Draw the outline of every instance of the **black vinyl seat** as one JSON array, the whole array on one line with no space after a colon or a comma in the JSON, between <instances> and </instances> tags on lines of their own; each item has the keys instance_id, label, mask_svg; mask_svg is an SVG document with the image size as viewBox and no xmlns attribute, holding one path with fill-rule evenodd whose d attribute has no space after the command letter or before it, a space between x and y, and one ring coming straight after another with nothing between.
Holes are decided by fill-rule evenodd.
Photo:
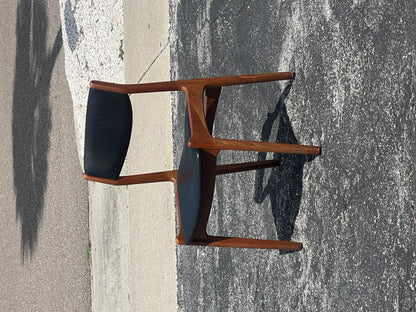
<instances>
[{"instance_id":1,"label":"black vinyl seat","mask_svg":"<svg viewBox=\"0 0 416 312\"><path fill-rule=\"evenodd\" d=\"M185 133L184 138L185 138L182 156L178 170L178 174L177 183L182 230L185 242L185 244L191 244L198 222L200 213L202 186L202 173L200 149L190 148L187 144L191 136L191 132L188 114L186 110L185 121Z\"/></svg>"}]
</instances>

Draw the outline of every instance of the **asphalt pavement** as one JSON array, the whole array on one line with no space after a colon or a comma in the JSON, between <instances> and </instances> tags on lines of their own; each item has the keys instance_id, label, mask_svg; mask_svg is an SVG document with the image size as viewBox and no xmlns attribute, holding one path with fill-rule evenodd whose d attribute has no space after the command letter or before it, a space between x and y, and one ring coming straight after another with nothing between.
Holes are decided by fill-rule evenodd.
<instances>
[{"instance_id":1,"label":"asphalt pavement","mask_svg":"<svg viewBox=\"0 0 416 312\"><path fill-rule=\"evenodd\" d=\"M297 74L293 81L224 88L218 105L214 136L229 138L318 145L322 147L322 155L312 158L293 155L233 152L220 152L219 163L268 159L279 159L281 163L277 168L218 177L209 230L214 234L230 236L289 239L303 242L304 249L295 253L282 253L278 251L177 247L178 289L179 311L414 311L416 304L416 237L415 178L416 150L415 54L416 30L414 21L415 1L263 1L171 1L171 17L173 33L171 45L172 78L177 79L284 71L293 71ZM175 165L179 162L182 147L185 101L184 96L175 98L173 126Z\"/></svg>"},{"instance_id":2,"label":"asphalt pavement","mask_svg":"<svg viewBox=\"0 0 416 312\"><path fill-rule=\"evenodd\" d=\"M51 1L3 1L1 5L1 25L0 38L2 45L0 56L1 76L1 102L0 143L2 176L0 198L0 239L1 243L0 262L0 311L91 311L90 273L88 250L88 197L87 184L81 179L75 140L72 103L64 68L64 59L58 3Z\"/></svg>"}]
</instances>

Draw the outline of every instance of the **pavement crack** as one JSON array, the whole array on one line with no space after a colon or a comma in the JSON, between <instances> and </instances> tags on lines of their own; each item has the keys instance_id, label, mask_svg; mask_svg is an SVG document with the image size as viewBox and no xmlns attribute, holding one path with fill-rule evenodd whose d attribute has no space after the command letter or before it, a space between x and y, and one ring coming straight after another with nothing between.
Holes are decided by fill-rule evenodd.
<instances>
[{"instance_id":1,"label":"pavement crack","mask_svg":"<svg viewBox=\"0 0 416 312\"><path fill-rule=\"evenodd\" d=\"M140 83L146 75L153 65L157 60L160 56L166 49L169 45L169 41L167 41L163 47L147 68L142 75L138 80L137 83Z\"/></svg>"}]
</instances>

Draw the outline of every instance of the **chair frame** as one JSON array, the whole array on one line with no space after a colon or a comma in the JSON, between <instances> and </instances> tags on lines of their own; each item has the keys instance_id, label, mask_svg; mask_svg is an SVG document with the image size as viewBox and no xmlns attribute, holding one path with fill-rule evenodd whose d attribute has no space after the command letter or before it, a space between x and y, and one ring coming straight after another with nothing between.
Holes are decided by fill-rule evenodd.
<instances>
[{"instance_id":1,"label":"chair frame","mask_svg":"<svg viewBox=\"0 0 416 312\"><path fill-rule=\"evenodd\" d=\"M222 150L234 150L281 153L312 154L316 155L320 154L320 147L305 145L235 140L216 138L211 135L217 106L221 93L222 87L236 85L248 84L293 79L295 74L291 72L276 73L186 80L136 84L118 84L96 81L91 81L90 87L94 89L127 94L158 92L181 91L185 92L187 99L187 106L191 130L191 136L188 142L189 147L201 150L202 171L204 178L202 182L202 206L198 226L190 245L227 247L274 249L291 250L296 251L302 249L302 243L298 242L273 240L227 237L208 235L206 230L215 188L215 179L216 175L267 168L278 165L278 160L271 160L224 165L216 165L217 154ZM177 185L178 170L159 172L126 176L121 176L117 181L83 174L86 180L115 185L126 185L169 181L174 183L175 187L179 226L179 233L176 239L177 244L185 244L182 232Z\"/></svg>"}]
</instances>

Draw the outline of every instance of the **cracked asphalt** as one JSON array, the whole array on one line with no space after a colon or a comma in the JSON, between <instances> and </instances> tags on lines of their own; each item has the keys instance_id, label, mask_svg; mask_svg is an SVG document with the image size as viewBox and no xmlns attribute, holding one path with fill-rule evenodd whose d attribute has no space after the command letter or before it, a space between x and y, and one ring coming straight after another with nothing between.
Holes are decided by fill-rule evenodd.
<instances>
[{"instance_id":1,"label":"cracked asphalt","mask_svg":"<svg viewBox=\"0 0 416 312\"><path fill-rule=\"evenodd\" d=\"M178 302L181 311L413 311L415 306L416 270L415 148L416 105L415 100L415 48L416 30L414 22L415 2L406 0L394 2L378 1L238 1L214 1L201 2L193 1L171 1L172 29L176 35L171 42L172 78L177 79L282 71L296 71L294 82L271 83L248 86L225 88L221 96L214 133L218 137L318 145L322 147L322 155L312 158L294 155L220 152L220 163L271 158L281 159L281 166L271 169L218 177L209 231L216 234L302 241L305 249L295 253L284 253L276 251L178 247ZM177 164L181 154L185 98L177 95L174 99L174 155Z\"/></svg>"}]
</instances>

